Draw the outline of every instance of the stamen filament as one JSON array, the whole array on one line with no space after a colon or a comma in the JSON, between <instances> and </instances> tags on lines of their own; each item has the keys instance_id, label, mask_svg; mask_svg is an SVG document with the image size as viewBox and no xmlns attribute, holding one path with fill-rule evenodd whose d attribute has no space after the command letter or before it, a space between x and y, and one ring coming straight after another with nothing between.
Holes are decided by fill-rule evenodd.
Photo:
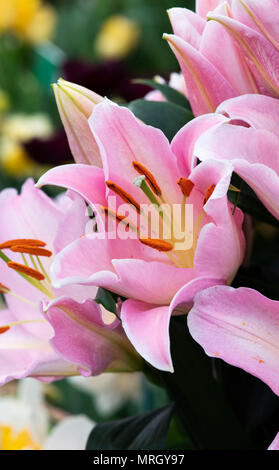
<instances>
[{"instance_id":1,"label":"stamen filament","mask_svg":"<svg viewBox=\"0 0 279 470\"><path fill-rule=\"evenodd\" d=\"M161 209L160 204L159 202L150 189L147 184L145 180L146 177L143 175L136 178L133 183L142 190L147 197L150 201L155 207L159 213L159 214L165 223L166 221L171 228L171 222L167 216Z\"/></svg>"},{"instance_id":2,"label":"stamen filament","mask_svg":"<svg viewBox=\"0 0 279 470\"><path fill-rule=\"evenodd\" d=\"M0 283L0 293L4 293L4 294L13 296L14 297L23 302L36 307L36 304L28 299L12 291L12 290Z\"/></svg>"},{"instance_id":3,"label":"stamen filament","mask_svg":"<svg viewBox=\"0 0 279 470\"><path fill-rule=\"evenodd\" d=\"M0 327L0 333L3 333L9 330L11 327L24 324L35 323L44 323L47 321L43 319L31 319L29 320L23 320L12 322L6 325ZM4 330L6 331L3 331Z\"/></svg>"},{"instance_id":4,"label":"stamen filament","mask_svg":"<svg viewBox=\"0 0 279 470\"><path fill-rule=\"evenodd\" d=\"M23 262L26 266L28 266L28 262L27 262L26 258L22 252L21 254Z\"/></svg>"},{"instance_id":5,"label":"stamen filament","mask_svg":"<svg viewBox=\"0 0 279 470\"><path fill-rule=\"evenodd\" d=\"M50 285L51 283L51 282L50 278L47 273L44 267L42 262L41 261L38 256L36 258L38 263L40 267L42 272L47 280Z\"/></svg>"},{"instance_id":6,"label":"stamen filament","mask_svg":"<svg viewBox=\"0 0 279 470\"><path fill-rule=\"evenodd\" d=\"M17 271L20 276L22 277L32 285L39 290L44 294L50 298L54 298L53 293L47 289L37 280L22 272L18 271ZM8 257L0 250L0 257L7 265L10 261L11 263L11 259Z\"/></svg>"}]
</instances>

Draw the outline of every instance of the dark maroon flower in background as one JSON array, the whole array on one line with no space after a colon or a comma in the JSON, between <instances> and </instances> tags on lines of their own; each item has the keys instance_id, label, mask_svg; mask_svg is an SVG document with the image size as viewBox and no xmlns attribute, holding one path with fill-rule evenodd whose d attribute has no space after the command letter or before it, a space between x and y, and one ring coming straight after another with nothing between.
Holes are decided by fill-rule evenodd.
<instances>
[{"instance_id":1,"label":"dark maroon flower in background","mask_svg":"<svg viewBox=\"0 0 279 470\"><path fill-rule=\"evenodd\" d=\"M31 158L38 163L46 165L55 165L67 162L72 161L72 156L64 129L62 129L49 138L43 139L35 138L23 144L26 151Z\"/></svg>"},{"instance_id":2,"label":"dark maroon flower in background","mask_svg":"<svg viewBox=\"0 0 279 470\"><path fill-rule=\"evenodd\" d=\"M133 77L126 67L123 61L112 61L95 64L91 64L87 62L76 59L72 59L66 61L62 67L61 74L64 79L75 83L90 89L103 96L121 98L125 101L131 101L140 98L142 98L152 89L145 85L133 83L133 79L138 78L139 77Z\"/></svg>"}]
</instances>

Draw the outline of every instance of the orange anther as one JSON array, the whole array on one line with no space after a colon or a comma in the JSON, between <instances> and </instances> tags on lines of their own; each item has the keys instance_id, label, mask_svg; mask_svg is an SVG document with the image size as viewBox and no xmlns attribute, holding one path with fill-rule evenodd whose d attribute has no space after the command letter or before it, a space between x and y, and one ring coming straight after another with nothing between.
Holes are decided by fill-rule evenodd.
<instances>
[{"instance_id":1,"label":"orange anther","mask_svg":"<svg viewBox=\"0 0 279 470\"><path fill-rule=\"evenodd\" d=\"M170 243L164 240L159 239L145 238L147 239L139 238L140 242L144 244L159 251L166 252L170 251L173 249L173 245Z\"/></svg>"},{"instance_id":2,"label":"orange anther","mask_svg":"<svg viewBox=\"0 0 279 470\"><path fill-rule=\"evenodd\" d=\"M12 239L14 240L9 240L5 242L0 244L0 249L7 249L13 247L11 246L20 245L25 245L36 247L42 247L46 246L46 243L42 241L35 239Z\"/></svg>"},{"instance_id":3,"label":"orange anther","mask_svg":"<svg viewBox=\"0 0 279 470\"><path fill-rule=\"evenodd\" d=\"M140 207L140 206L134 198L128 193L119 186L116 184L110 181L106 181L106 186L110 189L116 194L120 196L123 201L134 206L137 212L139 213L141 212Z\"/></svg>"},{"instance_id":4,"label":"orange anther","mask_svg":"<svg viewBox=\"0 0 279 470\"><path fill-rule=\"evenodd\" d=\"M149 185L151 189L157 195L161 195L162 193L161 189L157 182L155 178L149 170L140 163L136 161L133 161L133 166L136 171L140 174L145 176L146 177L146 181Z\"/></svg>"},{"instance_id":5,"label":"orange anther","mask_svg":"<svg viewBox=\"0 0 279 470\"><path fill-rule=\"evenodd\" d=\"M188 197L189 197L195 185L194 184L191 180L184 177L180 177L177 182L183 194L184 195Z\"/></svg>"},{"instance_id":6,"label":"orange anther","mask_svg":"<svg viewBox=\"0 0 279 470\"><path fill-rule=\"evenodd\" d=\"M212 194L216 186L213 184L211 184L207 189L205 193L204 202L203 200L203 205L205 205Z\"/></svg>"},{"instance_id":7,"label":"orange anther","mask_svg":"<svg viewBox=\"0 0 279 470\"><path fill-rule=\"evenodd\" d=\"M19 263L13 262L8 262L8 267L10 267L10 268L27 275L37 280L41 281L45 279L45 276L40 272L35 269L29 267Z\"/></svg>"},{"instance_id":8,"label":"orange anther","mask_svg":"<svg viewBox=\"0 0 279 470\"><path fill-rule=\"evenodd\" d=\"M52 252L49 250L42 248L29 246L27 245L16 245L11 247L11 251L21 253L34 255L39 256L43 256L48 257L52 256Z\"/></svg>"},{"instance_id":9,"label":"orange anther","mask_svg":"<svg viewBox=\"0 0 279 470\"><path fill-rule=\"evenodd\" d=\"M9 326L4 326L6 327L0 327L0 334L2 334L8 331L10 328Z\"/></svg>"}]
</instances>

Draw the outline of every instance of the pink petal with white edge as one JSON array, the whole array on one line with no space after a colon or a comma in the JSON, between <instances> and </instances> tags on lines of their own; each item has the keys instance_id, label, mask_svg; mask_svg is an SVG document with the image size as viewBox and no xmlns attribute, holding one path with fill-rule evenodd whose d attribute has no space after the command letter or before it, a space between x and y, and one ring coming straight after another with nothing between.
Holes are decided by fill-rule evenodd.
<instances>
[{"instance_id":1,"label":"pink petal with white edge","mask_svg":"<svg viewBox=\"0 0 279 470\"><path fill-rule=\"evenodd\" d=\"M169 17L173 30L174 34L180 37L185 41L192 45L194 48L199 49L201 38L201 36L206 25L206 21L198 15L190 10L183 8L172 8L168 10Z\"/></svg>"},{"instance_id":2,"label":"pink petal with white edge","mask_svg":"<svg viewBox=\"0 0 279 470\"><path fill-rule=\"evenodd\" d=\"M74 366L63 360L60 356L56 354L44 338L44 334L36 336L29 333L23 325L16 325L0 335L0 386L12 380L19 379L29 376L48 376L49 381L57 379L64 375L76 374L76 370ZM1 310L1 324L2 326L16 320L9 310ZM46 322L40 324L41 331L48 326Z\"/></svg>"},{"instance_id":3,"label":"pink petal with white edge","mask_svg":"<svg viewBox=\"0 0 279 470\"><path fill-rule=\"evenodd\" d=\"M227 280L230 283L243 259L245 247L245 240L241 229L243 221L243 217L242 213L239 209L235 211L234 216L232 206L227 199L227 193L229 186L233 169L232 165L228 162L222 162L214 160L209 160L197 166L190 175L190 179L196 184L198 188L205 192L210 183L216 186L211 196L203 208L206 214L211 218L212 222L208 223L202 227L199 236L194 261L195 273L199 276L208 276L209 272L211 277Z\"/></svg>"},{"instance_id":4,"label":"pink petal with white edge","mask_svg":"<svg viewBox=\"0 0 279 470\"><path fill-rule=\"evenodd\" d=\"M99 145L104 167L105 178L121 185L125 185L125 181L130 183L129 192L132 190L137 200L141 197L142 191L133 184L134 179L139 175L133 167L133 161L137 161L146 167L154 176L166 197L172 202L178 200L180 195L179 188L171 182L178 180L179 176L175 158L171 151L168 141L162 131L138 121L131 111L125 108L111 104L107 99L95 107L92 115L89 120L91 129Z\"/></svg>"},{"instance_id":5,"label":"pink petal with white edge","mask_svg":"<svg viewBox=\"0 0 279 470\"><path fill-rule=\"evenodd\" d=\"M217 22L213 21L208 21L203 33L200 45L200 51L219 71L227 80L238 94L253 93L258 93L258 88L246 63L234 41L224 27ZM224 3L213 12L216 14L227 16L227 11L226 4Z\"/></svg>"},{"instance_id":6,"label":"pink petal with white edge","mask_svg":"<svg viewBox=\"0 0 279 470\"><path fill-rule=\"evenodd\" d=\"M278 76L279 66L279 52L264 36L253 29L231 18L213 13L211 13L209 19L216 21L223 25L239 46L246 59L249 66L254 75L261 94L267 94L276 97L279 93L279 80Z\"/></svg>"},{"instance_id":7,"label":"pink petal with white edge","mask_svg":"<svg viewBox=\"0 0 279 470\"><path fill-rule=\"evenodd\" d=\"M192 120L179 130L173 139L171 144L172 152L176 155L178 167L181 173L181 176L188 177L195 164L193 157L193 152L194 146L197 140L204 132L217 125L227 121L227 118L218 114L207 114L198 117Z\"/></svg>"},{"instance_id":8,"label":"pink petal with white edge","mask_svg":"<svg viewBox=\"0 0 279 470\"><path fill-rule=\"evenodd\" d=\"M279 450L279 433L278 433L275 438L270 445L268 449L269 450Z\"/></svg>"},{"instance_id":9,"label":"pink petal with white edge","mask_svg":"<svg viewBox=\"0 0 279 470\"><path fill-rule=\"evenodd\" d=\"M217 108L216 112L219 113L228 115L232 120L242 120L254 128L267 130L273 133L279 137L278 120L279 122L279 103L278 99L258 94L248 94L231 99L224 102Z\"/></svg>"},{"instance_id":10,"label":"pink petal with white edge","mask_svg":"<svg viewBox=\"0 0 279 470\"><path fill-rule=\"evenodd\" d=\"M205 289L218 285L225 285L226 281L223 279L217 279L205 277L202 277L194 279L181 288L174 297L170 305L170 309L173 315L182 315L188 313L193 306L194 298L197 293Z\"/></svg>"},{"instance_id":11,"label":"pink petal with white edge","mask_svg":"<svg viewBox=\"0 0 279 470\"><path fill-rule=\"evenodd\" d=\"M206 18L209 11L213 10L224 0L196 0L196 11L201 17Z\"/></svg>"},{"instance_id":12,"label":"pink petal with white edge","mask_svg":"<svg viewBox=\"0 0 279 470\"><path fill-rule=\"evenodd\" d=\"M272 42L275 47L279 50L279 34L278 30L279 14L278 4L277 0L265 0L261 2L257 0L232 0L231 11L232 9L232 15L235 19L256 30L265 36L268 40Z\"/></svg>"},{"instance_id":13,"label":"pink petal with white edge","mask_svg":"<svg viewBox=\"0 0 279 470\"><path fill-rule=\"evenodd\" d=\"M188 317L188 324L191 335L205 350L209 356L221 358L230 364L241 368L257 377L270 386L274 393L279 394L279 302L268 299L256 291L246 288L235 289L223 286L217 286L201 292L196 296L194 306Z\"/></svg>"},{"instance_id":14,"label":"pink petal with white edge","mask_svg":"<svg viewBox=\"0 0 279 470\"><path fill-rule=\"evenodd\" d=\"M93 202L97 204L106 205L104 175L103 170L95 167L81 164L70 164L68 165L58 166L46 172L38 181L36 185L39 188L46 185L53 185L72 190L76 192L86 200L89 204Z\"/></svg>"},{"instance_id":15,"label":"pink petal with white edge","mask_svg":"<svg viewBox=\"0 0 279 470\"><path fill-rule=\"evenodd\" d=\"M171 313L168 306L157 306L133 300L127 300L122 304L121 314L122 324L126 334L133 345L140 355L153 366L163 371L173 372L173 368L170 351L169 325Z\"/></svg>"},{"instance_id":16,"label":"pink petal with white edge","mask_svg":"<svg viewBox=\"0 0 279 470\"><path fill-rule=\"evenodd\" d=\"M213 112L222 101L233 97L237 94L231 85L211 63L198 51L179 37L174 35L169 35L165 34L164 38L168 40L171 48L176 56L181 68L187 87L188 96L195 116L208 113Z\"/></svg>"},{"instance_id":17,"label":"pink petal with white edge","mask_svg":"<svg viewBox=\"0 0 279 470\"><path fill-rule=\"evenodd\" d=\"M251 187L267 208L275 217L279 218L279 162L279 140L277 136L268 131L261 129L248 128L229 124L225 124L219 126L204 133L197 141L194 149L194 153L200 160L213 159L219 159L230 160L235 170Z\"/></svg>"},{"instance_id":18,"label":"pink petal with white edge","mask_svg":"<svg viewBox=\"0 0 279 470\"><path fill-rule=\"evenodd\" d=\"M80 372L83 376L97 375L109 368L124 362L127 355L127 346L125 342L117 328L120 322L116 319L112 324L107 325L103 322L101 309L97 303L90 299L87 300L82 303L78 303L67 297L62 297L52 302L43 308L48 320L54 329L54 335L50 342L54 349L63 357L68 361L77 365Z\"/></svg>"},{"instance_id":19,"label":"pink petal with white edge","mask_svg":"<svg viewBox=\"0 0 279 470\"><path fill-rule=\"evenodd\" d=\"M75 193L73 192L70 207L65 212L64 217L59 225L55 238L54 242L55 252L58 253L59 252L68 245L75 240L83 236L86 232L86 225L88 222L88 213L86 205L84 199Z\"/></svg>"},{"instance_id":20,"label":"pink petal with white edge","mask_svg":"<svg viewBox=\"0 0 279 470\"><path fill-rule=\"evenodd\" d=\"M177 269L174 265L150 260L150 256L142 260L142 252L138 252L138 259L133 259L137 250L141 250L141 244L136 240L111 240L91 239L85 237L74 242L57 255L52 266L52 284L57 288L73 284L92 285L104 287L126 297L130 297L149 302L161 304L169 303L174 294L187 282L193 278L193 269L187 268Z\"/></svg>"}]
</instances>

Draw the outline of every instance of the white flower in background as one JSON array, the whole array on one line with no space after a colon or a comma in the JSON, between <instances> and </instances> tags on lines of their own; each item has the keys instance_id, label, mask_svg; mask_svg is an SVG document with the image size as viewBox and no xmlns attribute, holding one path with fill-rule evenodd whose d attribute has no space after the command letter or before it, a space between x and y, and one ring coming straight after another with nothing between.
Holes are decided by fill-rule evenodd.
<instances>
[{"instance_id":1,"label":"white flower in background","mask_svg":"<svg viewBox=\"0 0 279 470\"><path fill-rule=\"evenodd\" d=\"M0 450L81 450L85 449L86 442L94 424L90 419L82 415L67 417L53 428L48 435L50 421L48 412L43 400L43 384L33 379L25 379L19 383L16 397L6 396L0 397Z\"/></svg>"},{"instance_id":2,"label":"white flower in background","mask_svg":"<svg viewBox=\"0 0 279 470\"><path fill-rule=\"evenodd\" d=\"M20 142L24 142L36 137L39 138L46 138L51 136L53 132L53 127L51 122L47 114L41 113L32 114L30 115L21 113L17 113L9 116L5 119L1 132L6 136L10 138Z\"/></svg>"},{"instance_id":3,"label":"white flower in background","mask_svg":"<svg viewBox=\"0 0 279 470\"><path fill-rule=\"evenodd\" d=\"M96 406L98 411L101 415L109 415L120 408L126 401L132 401L138 403L142 400L142 375L139 373L104 373L98 376L89 378L77 377L73 377L69 379L72 384L88 393L92 394Z\"/></svg>"}]
</instances>

